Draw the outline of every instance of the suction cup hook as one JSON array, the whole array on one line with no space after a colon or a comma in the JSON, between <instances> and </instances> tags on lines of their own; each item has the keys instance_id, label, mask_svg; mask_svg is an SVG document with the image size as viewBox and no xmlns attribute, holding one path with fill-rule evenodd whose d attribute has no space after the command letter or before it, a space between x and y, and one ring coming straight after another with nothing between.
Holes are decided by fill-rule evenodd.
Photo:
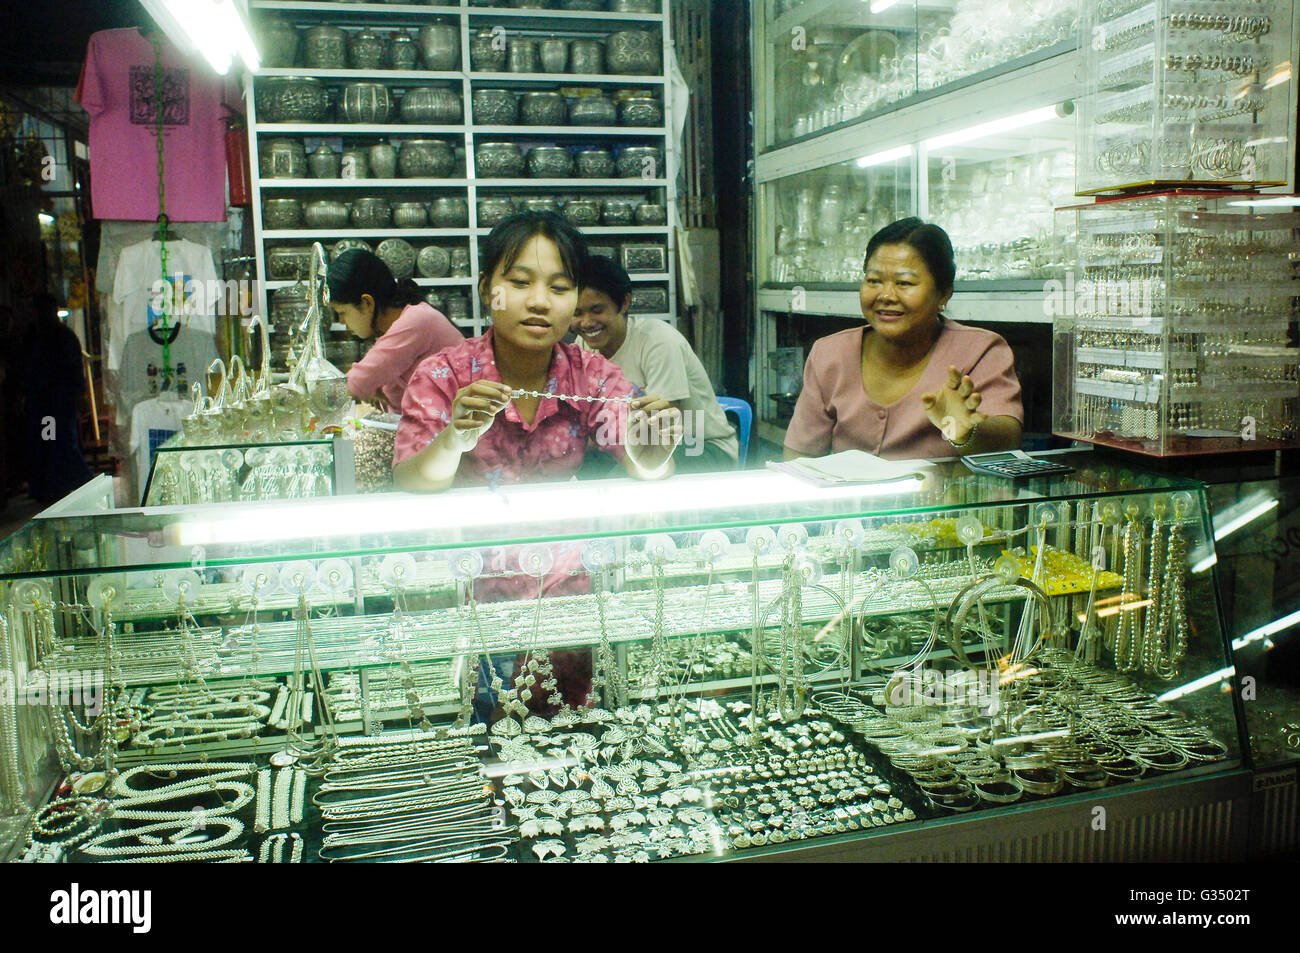
<instances>
[{"instance_id":1,"label":"suction cup hook","mask_svg":"<svg viewBox=\"0 0 1300 953\"><path fill-rule=\"evenodd\" d=\"M843 519L834 524L833 535L837 542L844 551L856 550L862 543L865 538L865 531L861 521L854 519Z\"/></svg>"},{"instance_id":2,"label":"suction cup hook","mask_svg":"<svg viewBox=\"0 0 1300 953\"><path fill-rule=\"evenodd\" d=\"M890 554L889 563L891 570L902 579L907 579L916 575L920 567L920 561L915 551L910 547L903 546L895 549Z\"/></svg>"},{"instance_id":3,"label":"suction cup hook","mask_svg":"<svg viewBox=\"0 0 1300 953\"><path fill-rule=\"evenodd\" d=\"M87 587L86 596L87 604L97 610L103 610L109 608L120 596L125 588L124 579L116 574L96 576Z\"/></svg>"},{"instance_id":4,"label":"suction cup hook","mask_svg":"<svg viewBox=\"0 0 1300 953\"><path fill-rule=\"evenodd\" d=\"M196 599L201 589L201 580L197 573L191 570L171 570L164 575L162 585L163 595L173 604L190 604Z\"/></svg>"},{"instance_id":5,"label":"suction cup hook","mask_svg":"<svg viewBox=\"0 0 1300 953\"><path fill-rule=\"evenodd\" d=\"M413 584L417 570L414 558L409 553L400 553L387 555L382 561L379 570L379 577L381 582L390 587L400 588Z\"/></svg>"},{"instance_id":6,"label":"suction cup hook","mask_svg":"<svg viewBox=\"0 0 1300 953\"><path fill-rule=\"evenodd\" d=\"M349 564L341 558L333 557L322 561L316 575L319 585L328 591L336 595L350 590L353 582L353 573Z\"/></svg>"},{"instance_id":7,"label":"suction cup hook","mask_svg":"<svg viewBox=\"0 0 1300 953\"><path fill-rule=\"evenodd\" d=\"M523 547L518 556L518 564L523 574L539 577L545 576L554 566L554 554L550 546L538 545Z\"/></svg>"},{"instance_id":8,"label":"suction cup hook","mask_svg":"<svg viewBox=\"0 0 1300 953\"><path fill-rule=\"evenodd\" d=\"M584 567L590 574L598 574L607 570L613 565L616 559L616 551L613 543L608 540L589 540L581 552L581 560Z\"/></svg>"},{"instance_id":9,"label":"suction cup hook","mask_svg":"<svg viewBox=\"0 0 1300 953\"><path fill-rule=\"evenodd\" d=\"M41 605L48 605L51 601L48 588L41 580L29 579L16 584L13 591L14 602L21 608L29 608Z\"/></svg>"},{"instance_id":10,"label":"suction cup hook","mask_svg":"<svg viewBox=\"0 0 1300 953\"><path fill-rule=\"evenodd\" d=\"M458 552L452 553L448 556L449 569L454 578L463 581L469 581L481 575L484 569L484 560L479 550L463 550Z\"/></svg>"},{"instance_id":11,"label":"suction cup hook","mask_svg":"<svg viewBox=\"0 0 1300 953\"><path fill-rule=\"evenodd\" d=\"M985 534L985 528L979 518L970 513L958 519L955 528L957 537L965 546L972 546L982 541Z\"/></svg>"},{"instance_id":12,"label":"suction cup hook","mask_svg":"<svg viewBox=\"0 0 1300 953\"><path fill-rule=\"evenodd\" d=\"M1060 518L1060 514L1054 503L1040 503L1034 509L1034 522L1036 526L1043 527L1052 525L1058 522Z\"/></svg>"},{"instance_id":13,"label":"suction cup hook","mask_svg":"<svg viewBox=\"0 0 1300 953\"><path fill-rule=\"evenodd\" d=\"M776 535L776 542L781 551L787 554L791 554L801 550L806 546L808 536L807 531L802 524L793 523L781 525L778 529Z\"/></svg>"},{"instance_id":14,"label":"suction cup hook","mask_svg":"<svg viewBox=\"0 0 1300 953\"><path fill-rule=\"evenodd\" d=\"M663 534L657 534L646 538L644 545L644 552L653 563L664 564L672 562L677 554L677 546L670 536Z\"/></svg>"},{"instance_id":15,"label":"suction cup hook","mask_svg":"<svg viewBox=\"0 0 1300 953\"><path fill-rule=\"evenodd\" d=\"M239 581L241 587L247 594L262 598L280 588L278 575L273 568L266 566L251 566L242 573Z\"/></svg>"},{"instance_id":16,"label":"suction cup hook","mask_svg":"<svg viewBox=\"0 0 1300 953\"><path fill-rule=\"evenodd\" d=\"M792 571L798 578L801 585L809 586L816 585L821 581L823 574L823 569L820 562L803 553L795 559L792 566Z\"/></svg>"},{"instance_id":17,"label":"suction cup hook","mask_svg":"<svg viewBox=\"0 0 1300 953\"><path fill-rule=\"evenodd\" d=\"M756 526L749 529L745 538L745 545L754 555L760 555L769 552L775 541L775 533L770 527L762 526Z\"/></svg>"},{"instance_id":18,"label":"suction cup hook","mask_svg":"<svg viewBox=\"0 0 1300 953\"><path fill-rule=\"evenodd\" d=\"M1010 555L1002 555L994 564L993 569L995 574L1005 583L1009 585L1014 584L1020 577L1020 566L1018 561Z\"/></svg>"},{"instance_id":19,"label":"suction cup hook","mask_svg":"<svg viewBox=\"0 0 1300 953\"><path fill-rule=\"evenodd\" d=\"M702 534L698 542L698 548L700 555L706 563L712 564L726 556L730 549L731 543L726 534L718 530L711 530Z\"/></svg>"},{"instance_id":20,"label":"suction cup hook","mask_svg":"<svg viewBox=\"0 0 1300 953\"><path fill-rule=\"evenodd\" d=\"M318 584L318 579L315 565L308 561L295 561L284 564L279 575L279 581L282 588L287 592L294 595L303 595L312 590Z\"/></svg>"}]
</instances>

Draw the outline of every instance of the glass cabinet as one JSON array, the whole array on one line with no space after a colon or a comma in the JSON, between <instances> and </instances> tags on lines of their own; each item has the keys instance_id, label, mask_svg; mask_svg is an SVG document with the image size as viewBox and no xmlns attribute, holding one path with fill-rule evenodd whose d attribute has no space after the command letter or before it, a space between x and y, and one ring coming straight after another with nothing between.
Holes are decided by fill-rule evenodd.
<instances>
[{"instance_id":1,"label":"glass cabinet","mask_svg":"<svg viewBox=\"0 0 1300 953\"><path fill-rule=\"evenodd\" d=\"M261 444L191 445L179 434L158 449L143 496L146 506L167 506L242 501L307 498L355 492L355 472L352 442L345 439L319 438Z\"/></svg>"},{"instance_id":2,"label":"glass cabinet","mask_svg":"<svg viewBox=\"0 0 1300 953\"><path fill-rule=\"evenodd\" d=\"M755 4L755 21L761 21L761 41L755 51L760 75L771 77L772 100L763 111L762 149L779 146L826 129L907 105L913 98L974 77L1012 67L1044 51L1073 42L1077 15L1075 0L1038 0L1028 3L1009 0L878 0L868 3L861 0L762 0Z\"/></svg>"},{"instance_id":3,"label":"glass cabinet","mask_svg":"<svg viewBox=\"0 0 1300 953\"><path fill-rule=\"evenodd\" d=\"M851 285L855 290L861 279L864 249L872 234L885 225L910 213L914 206L910 154L877 164L870 155L783 177L765 188L771 213L773 255L765 272L771 285L802 283Z\"/></svg>"},{"instance_id":4,"label":"glass cabinet","mask_svg":"<svg viewBox=\"0 0 1300 953\"><path fill-rule=\"evenodd\" d=\"M1065 798L1103 798L1232 770L1244 757L1236 696L1216 690L1231 670L1211 573L1191 571L1215 553L1202 487L1174 478L1130 473L1101 456L1079 453L1075 473L1025 486L975 475L958 464L932 465L891 483L823 490L776 471L478 490L61 514L32 523L0 549L0 662L20 675L12 706L0 704L3 793L20 854L74 860L432 860L625 861L750 858L839 844L869 859L877 836L926 830L933 822L1039 808ZM45 792L64 776L72 793L50 805Z\"/></svg>"}]
</instances>

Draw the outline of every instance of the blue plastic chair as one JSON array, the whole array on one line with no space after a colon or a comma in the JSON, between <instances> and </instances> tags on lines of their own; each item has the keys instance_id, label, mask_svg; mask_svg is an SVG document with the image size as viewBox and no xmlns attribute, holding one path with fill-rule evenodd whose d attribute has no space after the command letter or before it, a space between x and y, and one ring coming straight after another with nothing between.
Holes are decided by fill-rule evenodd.
<instances>
[{"instance_id":1,"label":"blue plastic chair","mask_svg":"<svg viewBox=\"0 0 1300 953\"><path fill-rule=\"evenodd\" d=\"M743 399L723 396L718 396L717 401L725 413L733 413L737 416L739 448L737 469L744 469L746 465L747 455L753 418L753 411L751 405Z\"/></svg>"}]
</instances>

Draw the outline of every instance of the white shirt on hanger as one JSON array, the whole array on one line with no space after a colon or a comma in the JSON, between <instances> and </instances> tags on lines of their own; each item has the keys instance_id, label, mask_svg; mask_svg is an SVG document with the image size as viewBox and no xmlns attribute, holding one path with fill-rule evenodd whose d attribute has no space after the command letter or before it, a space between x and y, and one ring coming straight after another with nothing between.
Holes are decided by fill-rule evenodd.
<instances>
[{"instance_id":1,"label":"white shirt on hanger","mask_svg":"<svg viewBox=\"0 0 1300 953\"><path fill-rule=\"evenodd\" d=\"M162 302L156 292L161 276L160 242L148 241L125 247L119 257L113 292L113 299L121 305L121 311L108 310L109 328L106 366L117 371L126 340L135 332L145 330L160 319L159 306ZM206 247L184 240L168 242L168 273L174 289L167 315L169 325L179 321L186 326L215 333L215 295L211 293L217 277L211 253Z\"/></svg>"},{"instance_id":2,"label":"white shirt on hanger","mask_svg":"<svg viewBox=\"0 0 1300 953\"><path fill-rule=\"evenodd\" d=\"M143 494L157 448L182 429L182 419L192 411L192 406L188 401L178 400L169 395L152 398L139 403L132 409L129 445L136 472L138 490Z\"/></svg>"}]
</instances>

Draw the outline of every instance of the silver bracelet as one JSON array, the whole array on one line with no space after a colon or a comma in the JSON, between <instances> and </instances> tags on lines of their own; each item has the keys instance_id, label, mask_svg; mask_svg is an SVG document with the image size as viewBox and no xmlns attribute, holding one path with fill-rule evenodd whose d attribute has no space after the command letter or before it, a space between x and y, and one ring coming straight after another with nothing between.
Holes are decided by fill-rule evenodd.
<instances>
[{"instance_id":1,"label":"silver bracelet","mask_svg":"<svg viewBox=\"0 0 1300 953\"><path fill-rule=\"evenodd\" d=\"M267 831L269 825L270 811L270 794L272 773L268 768L258 771L256 790L256 809L254 831L259 834Z\"/></svg>"},{"instance_id":2,"label":"silver bracelet","mask_svg":"<svg viewBox=\"0 0 1300 953\"><path fill-rule=\"evenodd\" d=\"M302 822L304 813L304 801L307 777L306 771L295 767L294 772L291 805L289 819L291 824L298 824Z\"/></svg>"},{"instance_id":3,"label":"silver bracelet","mask_svg":"<svg viewBox=\"0 0 1300 953\"><path fill-rule=\"evenodd\" d=\"M285 767L277 770L275 777L271 817L271 830L282 830L289 827L290 798L293 768Z\"/></svg>"},{"instance_id":4,"label":"silver bracelet","mask_svg":"<svg viewBox=\"0 0 1300 953\"><path fill-rule=\"evenodd\" d=\"M979 426L979 424L975 424L971 428L967 435L966 439L962 442L958 443L949 437L945 437L952 447L959 449L964 449L970 446L974 440Z\"/></svg>"}]
</instances>

